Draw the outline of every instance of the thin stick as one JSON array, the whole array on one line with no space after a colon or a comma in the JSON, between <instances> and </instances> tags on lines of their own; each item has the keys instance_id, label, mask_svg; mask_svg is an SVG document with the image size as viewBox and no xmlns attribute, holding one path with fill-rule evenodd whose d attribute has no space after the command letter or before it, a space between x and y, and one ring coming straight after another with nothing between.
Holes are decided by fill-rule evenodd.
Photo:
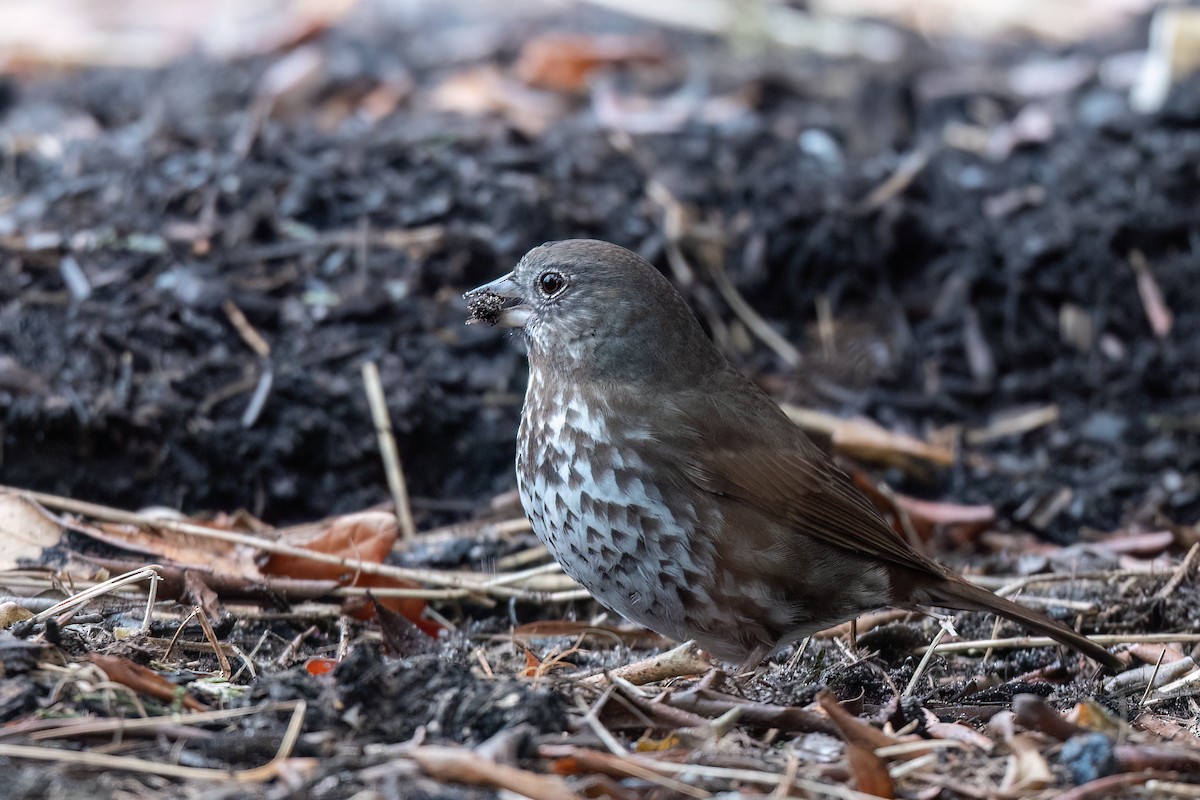
<instances>
[{"instance_id":1,"label":"thin stick","mask_svg":"<svg viewBox=\"0 0 1200 800\"><path fill-rule=\"evenodd\" d=\"M1048 637L1040 637L1029 636L1003 639L989 639L937 644L936 652L962 652L991 648L1008 649L1046 647L1058 647L1060 643ZM1191 643L1200 642L1200 634L1149 634L1145 635L1088 635L1089 640L1101 645L1179 643ZM921 655L933 646L920 646L913 651Z\"/></svg>"},{"instance_id":2,"label":"thin stick","mask_svg":"<svg viewBox=\"0 0 1200 800\"><path fill-rule=\"evenodd\" d=\"M756 337L771 349L791 368L796 368L802 363L802 357L799 350L773 328L754 310L728 278L722 262L715 258L709 265L709 272L715 286L733 312Z\"/></svg>"},{"instance_id":3,"label":"thin stick","mask_svg":"<svg viewBox=\"0 0 1200 800\"><path fill-rule=\"evenodd\" d=\"M901 696L906 697L910 696L914 690L917 683L925 671L937 650L940 641L948 634L955 634L951 622L943 618L940 622L940 627L931 644L926 650L923 656Z\"/></svg>"},{"instance_id":4,"label":"thin stick","mask_svg":"<svg viewBox=\"0 0 1200 800\"><path fill-rule=\"evenodd\" d=\"M268 713L283 709L282 704L267 704L251 707L182 714L178 713L151 717L131 718L88 718L39 720L39 726L23 729L20 734L28 734L31 740L39 740L72 737L102 733L153 729L164 726L185 726L206 724L261 713Z\"/></svg>"},{"instance_id":5,"label":"thin stick","mask_svg":"<svg viewBox=\"0 0 1200 800\"><path fill-rule=\"evenodd\" d=\"M199 606L195 606L187 617L181 621L175 630L162 657L162 661L168 661L175 646L177 641L181 636L186 625L199 614Z\"/></svg>"},{"instance_id":6,"label":"thin stick","mask_svg":"<svg viewBox=\"0 0 1200 800\"><path fill-rule=\"evenodd\" d=\"M1156 593L1156 597L1162 599L1168 598L1177 590L1179 586L1188 576L1200 553L1200 541L1192 545L1185 557L1164 586Z\"/></svg>"},{"instance_id":7,"label":"thin stick","mask_svg":"<svg viewBox=\"0 0 1200 800\"><path fill-rule=\"evenodd\" d=\"M403 471L396 444L378 369L375 363L370 361L363 364L362 375L388 483L395 507L395 511L403 542L411 547L416 532Z\"/></svg>"},{"instance_id":8,"label":"thin stick","mask_svg":"<svg viewBox=\"0 0 1200 800\"><path fill-rule=\"evenodd\" d=\"M269 358L271 351L270 346L249 321L237 305L231 300L226 299L222 304L222 309L237 332L250 349L254 351L260 358L265 359Z\"/></svg>"},{"instance_id":9,"label":"thin stick","mask_svg":"<svg viewBox=\"0 0 1200 800\"><path fill-rule=\"evenodd\" d=\"M188 535L252 547L267 552L282 554L340 566L357 572L403 578L438 586L479 589L488 576L479 576L477 580L464 575L432 570L405 568L366 562L356 559L332 555L289 545L262 537L220 530L188 522L159 518L151 518L101 505L7 486L0 486L0 492L12 492L26 497L47 507L100 520L167 530ZM520 598L535 593L506 592L496 586L491 592L508 596L515 593Z\"/></svg>"},{"instance_id":10,"label":"thin stick","mask_svg":"<svg viewBox=\"0 0 1200 800\"><path fill-rule=\"evenodd\" d=\"M1151 677L1147 684L1146 688L1139 702L1139 706L1145 706L1150 693L1154 690L1164 658L1168 649L1164 647L1160 652Z\"/></svg>"},{"instance_id":11,"label":"thin stick","mask_svg":"<svg viewBox=\"0 0 1200 800\"><path fill-rule=\"evenodd\" d=\"M206 638L214 649L223 678L230 680L232 673L229 661L219 643L207 614L201 606L195 606L197 619Z\"/></svg>"},{"instance_id":12,"label":"thin stick","mask_svg":"<svg viewBox=\"0 0 1200 800\"><path fill-rule=\"evenodd\" d=\"M72 596L37 614L33 618L35 622L42 622L67 610L74 609L95 598L113 591L126 585L157 577L157 571L162 569L161 565L152 564L131 571L99 583Z\"/></svg>"},{"instance_id":13,"label":"thin stick","mask_svg":"<svg viewBox=\"0 0 1200 800\"><path fill-rule=\"evenodd\" d=\"M6 757L57 762L108 769L118 769L173 778L220 781L257 782L270 779L276 776L280 762L288 757L297 740L303 724L306 702L301 700L280 704L276 710L294 709L277 754L266 764L252 769L231 771L223 769L190 767L136 758L110 755L86 751L76 751L36 746L0 744L0 756Z\"/></svg>"}]
</instances>

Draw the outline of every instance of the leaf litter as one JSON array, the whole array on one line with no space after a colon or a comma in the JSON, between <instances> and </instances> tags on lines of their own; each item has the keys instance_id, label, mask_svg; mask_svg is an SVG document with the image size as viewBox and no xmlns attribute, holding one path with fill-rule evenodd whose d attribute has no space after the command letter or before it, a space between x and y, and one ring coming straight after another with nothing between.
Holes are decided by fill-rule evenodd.
<instances>
[{"instance_id":1,"label":"leaf litter","mask_svg":"<svg viewBox=\"0 0 1200 800\"><path fill-rule=\"evenodd\" d=\"M732 60L722 43L670 27L631 37L627 19L593 9L562 35L550 11L529 38L498 23L466 35L445 18L334 27L292 50L264 46L256 60L199 60L146 72L89 70L76 82L32 75L2 100L11 132L12 195L0 196L0 303L0 406L5 410L0 595L0 753L15 797L129 794L238 796L256 782L271 796L711 796L725 791L841 797L1172 796L1197 777L1200 593L1196 583L1198 308L1189 262L1197 177L1179 168L1195 151L1196 87L1183 81L1154 117L1131 113L1113 79L1119 53L1140 43L1138 26L1072 45L1075 61L1056 63L1041 45L979 46L975 72L944 65L937 43L909 44L912 69L837 60L802 52ZM520 355L493 332L462 328L461 291L503 273L529 244L593 234L634 246L673 274L722 348L843 460L901 532L990 587L1077 626L1123 654L1131 669L1107 679L1076 655L981 614L957 614L948 636L933 618L889 610L816 636L746 676L607 615L547 560L511 503L511 445L523 378ZM376 362L404 489L384 480L381 425L354 379ZM395 511L410 505L421 532L405 542ZM1031 75L1061 76L1056 89L1030 92ZM39 105L72 125L37 123ZM158 118L146 118L145 95L161 98Z\"/></svg>"}]
</instances>

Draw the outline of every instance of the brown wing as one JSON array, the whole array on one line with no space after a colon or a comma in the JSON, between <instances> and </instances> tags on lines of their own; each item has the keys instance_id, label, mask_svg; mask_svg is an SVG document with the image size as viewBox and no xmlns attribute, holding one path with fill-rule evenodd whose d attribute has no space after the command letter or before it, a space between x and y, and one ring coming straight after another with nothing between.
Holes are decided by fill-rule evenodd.
<instances>
[{"instance_id":1,"label":"brown wing","mask_svg":"<svg viewBox=\"0 0 1200 800\"><path fill-rule=\"evenodd\" d=\"M841 470L829 462L825 455L811 445L803 450L761 446L735 450L716 450L705 453L688 473L698 485L709 491L739 500L780 521L785 521L798 532L847 550L882 559L907 568L928 569L930 565L893 530L864 495Z\"/></svg>"},{"instance_id":2,"label":"brown wing","mask_svg":"<svg viewBox=\"0 0 1200 800\"><path fill-rule=\"evenodd\" d=\"M941 574L938 565L917 553L897 534L856 486L771 400L733 372L705 393L673 407L690 418L681 426L692 433L692 446L675 451L686 454L687 463L679 465L690 482L708 491L738 500L787 528L843 549L883 560L902 567ZM738 407L725 408L717 398L731 396L720 390L732 388L724 382L740 386ZM698 408L707 410L702 416L694 413Z\"/></svg>"}]
</instances>

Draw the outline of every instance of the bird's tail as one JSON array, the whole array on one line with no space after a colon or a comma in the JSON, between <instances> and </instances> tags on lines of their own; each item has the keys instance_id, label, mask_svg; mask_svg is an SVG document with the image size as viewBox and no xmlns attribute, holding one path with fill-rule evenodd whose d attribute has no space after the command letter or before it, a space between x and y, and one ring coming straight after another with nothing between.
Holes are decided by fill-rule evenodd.
<instances>
[{"instance_id":1,"label":"bird's tail","mask_svg":"<svg viewBox=\"0 0 1200 800\"><path fill-rule=\"evenodd\" d=\"M1039 632L1086 655L1101 664L1111 672L1119 672L1123 667L1122 662L1105 648L1065 625L1050 618L1038 611L1025 607L956 576L948 576L944 579L925 587L928 600L923 600L926 604L962 610L971 610L992 612Z\"/></svg>"}]
</instances>

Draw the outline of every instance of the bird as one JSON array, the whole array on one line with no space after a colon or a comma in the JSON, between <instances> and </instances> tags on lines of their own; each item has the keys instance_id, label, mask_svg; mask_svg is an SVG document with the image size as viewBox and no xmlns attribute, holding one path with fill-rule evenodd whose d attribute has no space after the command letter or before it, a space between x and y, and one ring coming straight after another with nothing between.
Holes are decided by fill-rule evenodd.
<instances>
[{"instance_id":1,"label":"bird","mask_svg":"<svg viewBox=\"0 0 1200 800\"><path fill-rule=\"evenodd\" d=\"M578 239L545 243L529 251L509 274L466 293L469 320L521 330L527 342L529 378L517 435L516 476L520 500L534 532L565 571L607 609L676 641L690 640L721 659L753 670L770 654L817 632L885 606L916 610L931 607L992 612L1068 645L1115 672L1122 668L1118 657L1069 627L974 584L916 549L897 533L850 478L762 390L736 370L710 340L685 300L662 273L634 252L606 241Z\"/></svg>"}]
</instances>

